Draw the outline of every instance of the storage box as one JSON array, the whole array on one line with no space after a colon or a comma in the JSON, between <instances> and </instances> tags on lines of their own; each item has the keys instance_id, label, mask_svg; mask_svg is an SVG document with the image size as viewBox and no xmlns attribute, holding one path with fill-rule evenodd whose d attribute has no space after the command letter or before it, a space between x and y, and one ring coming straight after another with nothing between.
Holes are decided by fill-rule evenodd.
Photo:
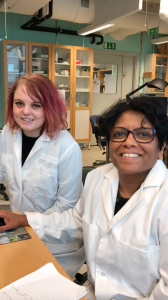
<instances>
[{"instance_id":1,"label":"storage box","mask_svg":"<svg viewBox=\"0 0 168 300\"><path fill-rule=\"evenodd\" d=\"M48 54L41 54L41 58L46 58L47 59L48 58Z\"/></svg>"},{"instance_id":2,"label":"storage box","mask_svg":"<svg viewBox=\"0 0 168 300\"><path fill-rule=\"evenodd\" d=\"M70 70L66 69L60 69L59 73L60 75L69 76L70 74Z\"/></svg>"},{"instance_id":3,"label":"storage box","mask_svg":"<svg viewBox=\"0 0 168 300\"><path fill-rule=\"evenodd\" d=\"M80 59L76 59L76 64L81 64L81 60Z\"/></svg>"},{"instance_id":4,"label":"storage box","mask_svg":"<svg viewBox=\"0 0 168 300\"><path fill-rule=\"evenodd\" d=\"M90 71L85 70L81 70L80 75L83 76L90 76Z\"/></svg>"}]
</instances>

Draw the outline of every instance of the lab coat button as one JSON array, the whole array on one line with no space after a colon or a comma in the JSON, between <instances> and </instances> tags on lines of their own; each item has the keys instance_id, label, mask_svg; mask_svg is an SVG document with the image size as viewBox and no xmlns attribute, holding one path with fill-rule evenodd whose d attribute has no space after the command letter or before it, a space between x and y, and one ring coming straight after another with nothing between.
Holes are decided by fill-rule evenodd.
<instances>
[{"instance_id":1,"label":"lab coat button","mask_svg":"<svg viewBox=\"0 0 168 300\"><path fill-rule=\"evenodd\" d=\"M25 166L26 170L28 167L26 164Z\"/></svg>"},{"instance_id":2,"label":"lab coat button","mask_svg":"<svg viewBox=\"0 0 168 300\"><path fill-rule=\"evenodd\" d=\"M100 274L103 276L105 276L105 273L103 272Z\"/></svg>"}]
</instances>

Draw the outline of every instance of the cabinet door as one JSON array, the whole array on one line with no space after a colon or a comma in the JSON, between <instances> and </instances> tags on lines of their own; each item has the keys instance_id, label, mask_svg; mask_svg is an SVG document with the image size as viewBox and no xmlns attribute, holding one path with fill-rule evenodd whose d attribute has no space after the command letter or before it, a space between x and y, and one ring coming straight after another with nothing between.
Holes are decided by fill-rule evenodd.
<instances>
[{"instance_id":1,"label":"cabinet door","mask_svg":"<svg viewBox=\"0 0 168 300\"><path fill-rule=\"evenodd\" d=\"M91 137L91 129L89 117L90 117L92 108L92 100L93 78L93 48L78 47L74 47L74 89L75 95L73 104L73 108L75 112L74 124L73 131L75 139L79 142L82 141L90 141ZM82 135L79 134L79 128L82 128Z\"/></svg>"},{"instance_id":2,"label":"cabinet door","mask_svg":"<svg viewBox=\"0 0 168 300\"><path fill-rule=\"evenodd\" d=\"M37 73L50 78L51 80L51 44L29 42L29 73Z\"/></svg>"},{"instance_id":3,"label":"cabinet door","mask_svg":"<svg viewBox=\"0 0 168 300\"><path fill-rule=\"evenodd\" d=\"M73 125L72 123L74 118L73 117L72 101L74 96L73 85L73 47L71 46L57 45L52 45L52 81L55 83L63 97L66 101L67 107L67 112L68 110L67 116L68 128L72 128L71 129L70 133L72 134L72 129Z\"/></svg>"},{"instance_id":4,"label":"cabinet door","mask_svg":"<svg viewBox=\"0 0 168 300\"><path fill-rule=\"evenodd\" d=\"M153 73L153 78L160 78L167 81L168 77L167 71L168 63L168 56L166 55L161 55L155 54L154 61L154 66L153 70L154 74ZM151 91L157 94L157 96L163 96L167 94L168 94L168 88L161 90L160 90L156 88Z\"/></svg>"},{"instance_id":5,"label":"cabinet door","mask_svg":"<svg viewBox=\"0 0 168 300\"><path fill-rule=\"evenodd\" d=\"M4 66L5 86L5 99L7 99L9 90L17 79L26 73L28 73L28 43L26 42L8 40L4 40L4 46L3 44L4 50Z\"/></svg>"}]
</instances>

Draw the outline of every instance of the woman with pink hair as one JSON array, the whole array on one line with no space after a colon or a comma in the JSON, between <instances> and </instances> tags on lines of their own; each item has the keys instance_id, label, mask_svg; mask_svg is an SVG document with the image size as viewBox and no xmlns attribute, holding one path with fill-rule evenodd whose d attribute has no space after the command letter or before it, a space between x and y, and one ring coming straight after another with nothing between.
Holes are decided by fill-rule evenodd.
<instances>
[{"instance_id":1,"label":"woman with pink hair","mask_svg":"<svg viewBox=\"0 0 168 300\"><path fill-rule=\"evenodd\" d=\"M6 181L9 193L9 197L12 211L20 211L23 216L23 221L24 225L30 225L40 236L40 231L43 226L42 215L47 215L53 212L62 212L74 207L80 197L82 189L82 158L79 146L67 130L67 114L65 102L60 96L54 84L47 78L38 74L31 74L20 77L15 83L10 91L7 104L7 114L6 119L7 123L4 127L0 135L0 182ZM42 239L48 248L64 268L70 276L74 276L73 267L75 257L81 255L81 266L84 260L82 244L79 241L73 244L66 241L61 244L49 234ZM5 230L12 228L13 224L17 224L18 215L11 213L9 218L4 210ZM48 230L52 232L52 227L48 222Z\"/></svg>"}]
</instances>

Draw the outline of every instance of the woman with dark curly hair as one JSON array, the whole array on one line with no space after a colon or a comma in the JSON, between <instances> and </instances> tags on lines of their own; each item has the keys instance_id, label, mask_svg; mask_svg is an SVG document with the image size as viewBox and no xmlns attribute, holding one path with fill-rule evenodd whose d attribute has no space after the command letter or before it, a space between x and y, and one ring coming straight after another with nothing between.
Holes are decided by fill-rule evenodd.
<instances>
[{"instance_id":1,"label":"woman with dark curly hair","mask_svg":"<svg viewBox=\"0 0 168 300\"><path fill-rule=\"evenodd\" d=\"M9 197L12 211L21 211L24 225L30 225L39 234L43 225L42 214L48 215L54 212L62 212L72 207L74 207L80 196L82 189L82 157L80 148L73 138L67 130L67 112L65 104L65 100L61 98L55 85L47 78L38 74L31 74L20 77L15 83L10 91L7 104L7 122L0 135L0 182L6 181L9 193ZM74 276L73 267L73 258L80 253L80 243L70 244L63 245L51 237L49 233L43 239L44 243L71 276ZM3 218L5 218L6 225L3 230L7 230L17 225L18 215L12 214L8 218L4 210ZM52 231L49 222L48 227Z\"/></svg>"},{"instance_id":2,"label":"woman with dark curly hair","mask_svg":"<svg viewBox=\"0 0 168 300\"><path fill-rule=\"evenodd\" d=\"M83 240L88 270L88 292L87 299L108 300L106 299L125 300L137 299L168 300L168 172L161 158L168 139L168 120L164 108L156 98L139 98L119 101L101 116L99 126L109 140L110 155L112 163L99 167L88 174L81 197L74 208L62 213L54 212L50 215L43 215L43 228L40 235L44 236L49 233L47 225L49 220L52 228L52 236L60 241L70 241ZM20 216L20 226L23 220Z\"/></svg>"}]
</instances>

